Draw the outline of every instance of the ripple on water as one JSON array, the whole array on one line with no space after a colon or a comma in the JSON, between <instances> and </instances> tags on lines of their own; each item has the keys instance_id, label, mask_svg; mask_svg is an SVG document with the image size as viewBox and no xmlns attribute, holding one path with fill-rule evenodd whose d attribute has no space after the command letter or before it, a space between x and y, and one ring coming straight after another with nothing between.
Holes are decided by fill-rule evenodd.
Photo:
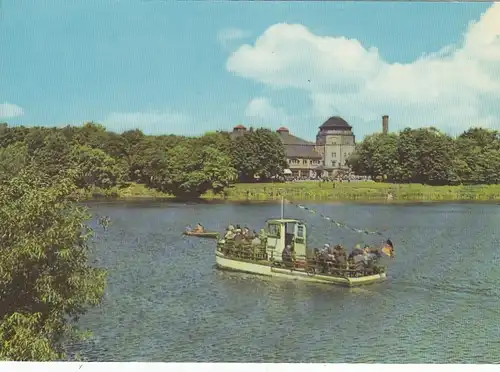
<instances>
[{"instance_id":1,"label":"ripple on water","mask_svg":"<svg viewBox=\"0 0 500 372\"><path fill-rule=\"evenodd\" d=\"M379 206L341 205L312 207L351 225L381 230L387 227L387 235L396 243L397 259L391 264L388 282L364 288L350 289L265 278L244 274L221 272L214 268L214 241L190 239L179 235L185 225L203 221L207 227L220 230L229 222L242 222L258 229L266 218L277 213L273 205L191 205L106 203L91 206L97 214L111 216L113 224L105 235L98 231L96 238L95 261L110 270L104 303L83 317L80 325L91 329L95 337L79 347L88 359L98 361L312 362L365 363L497 363L500 338L498 300L500 272L498 245L500 230L495 220L500 214L498 206L479 205ZM376 238L358 236L336 228L320 218L310 217L312 244L317 246L335 239L350 247L362 240L377 244ZM310 218L299 211L297 217Z\"/></svg>"}]
</instances>

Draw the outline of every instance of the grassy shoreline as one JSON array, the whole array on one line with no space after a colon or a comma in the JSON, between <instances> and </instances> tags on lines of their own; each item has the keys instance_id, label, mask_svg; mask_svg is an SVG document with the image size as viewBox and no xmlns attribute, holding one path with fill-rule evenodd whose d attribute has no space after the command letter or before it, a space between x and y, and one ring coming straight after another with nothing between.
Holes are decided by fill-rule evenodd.
<instances>
[{"instance_id":1,"label":"grassy shoreline","mask_svg":"<svg viewBox=\"0 0 500 372\"><path fill-rule=\"evenodd\" d=\"M227 191L227 198L209 193L202 196L201 200L212 201L243 202L280 202L280 191L288 200L298 202L330 202L397 203L450 202L468 202L491 203L500 201L500 185L448 186L430 186L418 184L392 184L369 182L334 183L330 182L323 183L313 182L298 182L294 183L275 183L237 184ZM114 199L119 200L170 200L175 199L171 195L148 189L145 185L132 183L125 187L106 190L95 189L89 190L79 190L79 196L84 200ZM393 196L393 200L388 201L387 196L390 192Z\"/></svg>"}]
</instances>

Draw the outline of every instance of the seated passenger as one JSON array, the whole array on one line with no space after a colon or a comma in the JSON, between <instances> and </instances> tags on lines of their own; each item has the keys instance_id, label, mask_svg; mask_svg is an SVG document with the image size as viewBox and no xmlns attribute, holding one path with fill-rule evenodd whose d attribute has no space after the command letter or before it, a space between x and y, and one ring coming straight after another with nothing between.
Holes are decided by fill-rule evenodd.
<instances>
[{"instance_id":1,"label":"seated passenger","mask_svg":"<svg viewBox=\"0 0 500 372\"><path fill-rule=\"evenodd\" d=\"M267 235L264 229L262 229L264 228L260 229L259 236L260 240L263 241L267 238Z\"/></svg>"},{"instance_id":2,"label":"seated passenger","mask_svg":"<svg viewBox=\"0 0 500 372\"><path fill-rule=\"evenodd\" d=\"M364 255L364 250L362 249L361 248L359 244L357 244L353 250L349 255L349 259L351 259L356 256L359 255Z\"/></svg>"},{"instance_id":3,"label":"seated passenger","mask_svg":"<svg viewBox=\"0 0 500 372\"><path fill-rule=\"evenodd\" d=\"M253 246L257 246L261 244L261 240L260 239L256 234L254 230L254 236L252 240L251 241L251 245Z\"/></svg>"},{"instance_id":4,"label":"seated passenger","mask_svg":"<svg viewBox=\"0 0 500 372\"><path fill-rule=\"evenodd\" d=\"M246 226L245 226L242 231L242 235L246 237L247 237L250 232L249 228Z\"/></svg>"},{"instance_id":5,"label":"seated passenger","mask_svg":"<svg viewBox=\"0 0 500 372\"><path fill-rule=\"evenodd\" d=\"M199 223L198 223L193 232L196 233L204 233L205 231L203 226Z\"/></svg>"},{"instance_id":6,"label":"seated passenger","mask_svg":"<svg viewBox=\"0 0 500 372\"><path fill-rule=\"evenodd\" d=\"M234 236L234 241L235 245L241 245L243 242L243 235L242 237L241 233L236 233Z\"/></svg>"},{"instance_id":7,"label":"seated passenger","mask_svg":"<svg viewBox=\"0 0 500 372\"><path fill-rule=\"evenodd\" d=\"M233 239L234 239L235 235L233 231L234 230L232 230L228 228L228 229L225 234L224 237L226 240Z\"/></svg>"}]
</instances>

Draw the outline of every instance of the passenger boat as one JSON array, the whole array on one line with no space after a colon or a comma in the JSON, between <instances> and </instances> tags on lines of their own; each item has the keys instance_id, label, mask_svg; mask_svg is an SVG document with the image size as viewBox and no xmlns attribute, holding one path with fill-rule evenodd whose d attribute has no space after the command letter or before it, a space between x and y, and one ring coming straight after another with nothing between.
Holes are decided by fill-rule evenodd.
<instances>
[{"instance_id":1,"label":"passenger boat","mask_svg":"<svg viewBox=\"0 0 500 372\"><path fill-rule=\"evenodd\" d=\"M184 235L188 236L192 236L201 238L216 239L219 237L219 233L217 232L205 232L201 233L185 231L183 234Z\"/></svg>"},{"instance_id":2,"label":"passenger boat","mask_svg":"<svg viewBox=\"0 0 500 372\"><path fill-rule=\"evenodd\" d=\"M369 265L358 265L354 267L348 265L342 268L329 266L316 258L316 250L309 248L307 244L307 225L301 220L283 218L283 203L281 219L270 219L266 221L265 228L266 237L259 246L253 246L248 242L236 246L233 240L218 239L216 253L216 265L219 269L236 271L260 275L312 282L353 287L376 283L386 279L386 267L375 262ZM293 262L283 261L282 256L283 251L287 245L292 246L296 257Z\"/></svg>"}]
</instances>

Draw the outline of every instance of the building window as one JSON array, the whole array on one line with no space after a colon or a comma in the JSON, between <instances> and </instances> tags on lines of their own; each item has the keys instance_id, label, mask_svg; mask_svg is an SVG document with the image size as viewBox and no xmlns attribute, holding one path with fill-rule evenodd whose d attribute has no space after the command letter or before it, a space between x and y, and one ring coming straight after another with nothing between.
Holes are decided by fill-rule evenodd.
<instances>
[{"instance_id":1,"label":"building window","mask_svg":"<svg viewBox=\"0 0 500 372\"><path fill-rule=\"evenodd\" d=\"M334 168L336 165L336 161L332 160L331 163Z\"/></svg>"},{"instance_id":2,"label":"building window","mask_svg":"<svg viewBox=\"0 0 500 372\"><path fill-rule=\"evenodd\" d=\"M305 159L303 159L303 164L306 165L307 165L307 162L309 162Z\"/></svg>"},{"instance_id":3,"label":"building window","mask_svg":"<svg viewBox=\"0 0 500 372\"><path fill-rule=\"evenodd\" d=\"M336 152L334 152L331 154L332 158L336 158Z\"/></svg>"}]
</instances>

